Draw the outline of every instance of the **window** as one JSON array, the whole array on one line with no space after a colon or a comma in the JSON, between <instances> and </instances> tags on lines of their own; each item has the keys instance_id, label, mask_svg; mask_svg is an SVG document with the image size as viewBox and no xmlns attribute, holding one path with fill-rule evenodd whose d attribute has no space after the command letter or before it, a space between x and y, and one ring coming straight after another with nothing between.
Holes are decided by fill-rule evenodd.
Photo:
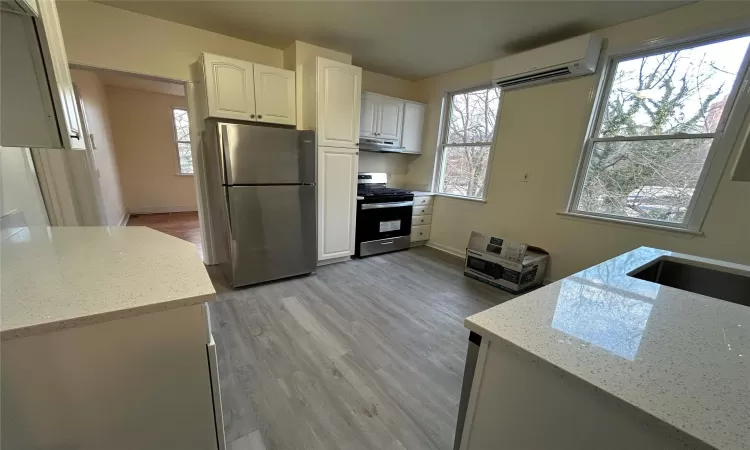
<instances>
[{"instance_id":1,"label":"window","mask_svg":"<svg viewBox=\"0 0 750 450\"><path fill-rule=\"evenodd\" d=\"M172 108L175 139L177 147L179 174L184 175L193 174L193 166L191 149L189 121L187 110L180 108Z\"/></svg>"},{"instance_id":2,"label":"window","mask_svg":"<svg viewBox=\"0 0 750 450\"><path fill-rule=\"evenodd\" d=\"M447 98L447 108L438 157L438 174L436 188L437 192L445 194L478 199L484 199L489 171L489 164L491 147L500 100L500 88L484 87L463 92L450 94Z\"/></svg>"},{"instance_id":3,"label":"window","mask_svg":"<svg viewBox=\"0 0 750 450\"><path fill-rule=\"evenodd\" d=\"M575 213L698 231L719 178L714 175L707 184L709 170L721 172L729 155L727 150L715 159L734 98L744 74L750 37L743 36L665 49L610 59L603 90L584 152L569 210ZM695 214L699 202L702 210Z\"/></svg>"}]
</instances>

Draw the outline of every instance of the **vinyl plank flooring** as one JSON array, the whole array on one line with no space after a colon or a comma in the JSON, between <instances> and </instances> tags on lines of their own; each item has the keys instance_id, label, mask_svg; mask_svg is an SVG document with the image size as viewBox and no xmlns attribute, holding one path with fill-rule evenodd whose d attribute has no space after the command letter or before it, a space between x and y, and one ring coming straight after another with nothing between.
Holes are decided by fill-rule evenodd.
<instances>
[{"instance_id":1,"label":"vinyl plank flooring","mask_svg":"<svg viewBox=\"0 0 750 450\"><path fill-rule=\"evenodd\" d=\"M211 307L214 336L217 343L227 442L230 450L321 449L448 449L452 447L468 334L463 325L463 318L512 298L509 294L462 276L462 260L421 246L406 251L319 267L317 274L238 290L230 290L216 269L208 268L220 297Z\"/></svg>"}]
</instances>

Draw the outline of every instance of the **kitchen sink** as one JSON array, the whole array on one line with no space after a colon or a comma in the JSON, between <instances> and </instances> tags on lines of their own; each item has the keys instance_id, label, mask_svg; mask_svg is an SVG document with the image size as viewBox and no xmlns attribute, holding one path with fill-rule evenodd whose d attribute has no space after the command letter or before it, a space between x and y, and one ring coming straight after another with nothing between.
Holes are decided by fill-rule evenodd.
<instances>
[{"instance_id":1,"label":"kitchen sink","mask_svg":"<svg viewBox=\"0 0 750 450\"><path fill-rule=\"evenodd\" d=\"M691 292L727 301L746 306L750 306L750 276L726 271L720 266L707 267L683 260L674 259L669 257L661 257L627 274L632 277Z\"/></svg>"}]
</instances>

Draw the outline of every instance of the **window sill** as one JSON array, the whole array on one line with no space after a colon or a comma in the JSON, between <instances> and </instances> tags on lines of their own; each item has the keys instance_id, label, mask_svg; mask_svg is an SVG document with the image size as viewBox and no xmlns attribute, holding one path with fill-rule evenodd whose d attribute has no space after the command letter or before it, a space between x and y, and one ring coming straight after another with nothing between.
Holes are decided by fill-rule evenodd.
<instances>
[{"instance_id":1,"label":"window sill","mask_svg":"<svg viewBox=\"0 0 750 450\"><path fill-rule=\"evenodd\" d=\"M194 176L194 173L177 173L176 176L185 177L190 177Z\"/></svg>"},{"instance_id":2,"label":"window sill","mask_svg":"<svg viewBox=\"0 0 750 450\"><path fill-rule=\"evenodd\" d=\"M433 192L434 197L435 196L444 197L453 199L464 200L479 203L487 203L486 199L474 198L455 195Z\"/></svg>"},{"instance_id":3,"label":"window sill","mask_svg":"<svg viewBox=\"0 0 750 450\"><path fill-rule=\"evenodd\" d=\"M588 221L603 222L615 224L626 225L660 231L669 232L698 236L702 236L705 234L701 231L696 231L665 225L660 225L645 223L613 218L595 216L579 213L562 211L557 213L557 214L566 218L578 220Z\"/></svg>"}]
</instances>

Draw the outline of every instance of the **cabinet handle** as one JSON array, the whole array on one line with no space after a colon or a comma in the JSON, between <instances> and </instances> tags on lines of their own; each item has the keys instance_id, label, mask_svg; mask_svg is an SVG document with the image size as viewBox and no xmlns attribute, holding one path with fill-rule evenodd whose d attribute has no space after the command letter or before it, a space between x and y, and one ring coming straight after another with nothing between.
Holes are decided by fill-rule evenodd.
<instances>
[{"instance_id":1,"label":"cabinet handle","mask_svg":"<svg viewBox=\"0 0 750 450\"><path fill-rule=\"evenodd\" d=\"M255 114L251 114L250 117L252 119L256 118L255 117Z\"/></svg>"}]
</instances>

